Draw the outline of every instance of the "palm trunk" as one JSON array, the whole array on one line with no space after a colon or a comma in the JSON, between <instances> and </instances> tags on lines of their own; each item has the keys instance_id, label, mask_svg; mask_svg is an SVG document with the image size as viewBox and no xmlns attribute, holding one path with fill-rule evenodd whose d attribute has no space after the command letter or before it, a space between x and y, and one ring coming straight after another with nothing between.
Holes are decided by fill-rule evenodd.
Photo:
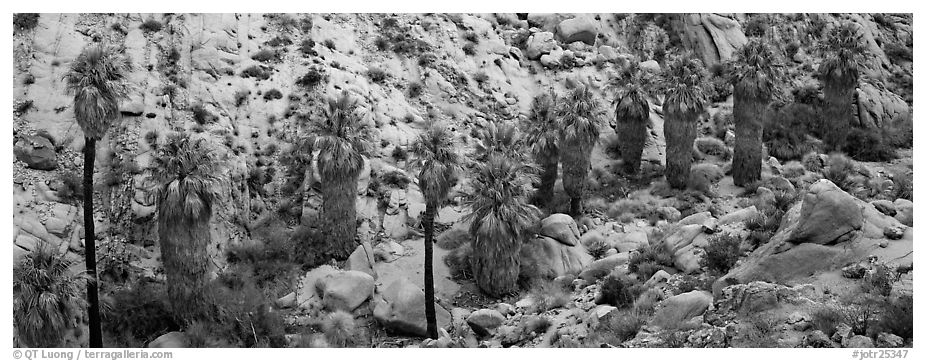
<instances>
[{"instance_id":1,"label":"palm trunk","mask_svg":"<svg viewBox=\"0 0 926 361\"><path fill-rule=\"evenodd\" d=\"M328 257L332 257L338 260L346 259L356 247L356 217L357 175L349 175L343 178L332 180L322 180L323 204L323 224L330 238L326 252Z\"/></svg>"},{"instance_id":2,"label":"palm trunk","mask_svg":"<svg viewBox=\"0 0 926 361\"><path fill-rule=\"evenodd\" d=\"M555 151L547 151L537 157L538 162L542 168L540 179L540 183L535 194L535 203L542 207L546 207L554 197L554 188L559 170L559 154Z\"/></svg>"},{"instance_id":3,"label":"palm trunk","mask_svg":"<svg viewBox=\"0 0 926 361\"><path fill-rule=\"evenodd\" d=\"M83 210L85 241L85 255L86 271L88 276L87 285L88 313L89 323L89 347L94 348L103 348L102 338L99 301L98 294L98 280L96 262L95 233L93 215L93 179L96 145L96 140L85 136L83 176Z\"/></svg>"},{"instance_id":4,"label":"palm trunk","mask_svg":"<svg viewBox=\"0 0 926 361\"><path fill-rule=\"evenodd\" d=\"M647 126L647 119L618 119L616 128L621 154L624 164L625 171L630 174L634 174L638 172L640 167L642 155L644 149L648 131Z\"/></svg>"},{"instance_id":5,"label":"palm trunk","mask_svg":"<svg viewBox=\"0 0 926 361\"><path fill-rule=\"evenodd\" d=\"M436 207L429 201L423 214L424 240L425 244L424 265L425 278L424 282L425 294L425 310L427 326L427 335L432 339L438 339L436 312L434 303L435 297L433 267L433 251L434 229L434 216L436 212Z\"/></svg>"},{"instance_id":6,"label":"palm trunk","mask_svg":"<svg viewBox=\"0 0 926 361\"><path fill-rule=\"evenodd\" d=\"M755 97L745 95L742 91L734 92L734 107L733 112L736 129L736 134L732 167L733 180L735 185L742 187L761 179L762 140L764 112L767 105Z\"/></svg>"},{"instance_id":7,"label":"palm trunk","mask_svg":"<svg viewBox=\"0 0 926 361\"><path fill-rule=\"evenodd\" d=\"M683 189L687 186L692 160L692 152L693 144L696 134L697 120L699 112L691 111L684 113L679 113L667 110L664 125L664 130L666 142L666 179L672 188Z\"/></svg>"},{"instance_id":8,"label":"palm trunk","mask_svg":"<svg viewBox=\"0 0 926 361\"><path fill-rule=\"evenodd\" d=\"M828 151L841 151L845 143L849 128L851 123L850 119L852 115L852 105L856 82L846 82L847 85L837 84L829 85L825 85L823 89L824 93L824 97L826 120L825 119L826 128L824 134L824 141Z\"/></svg>"},{"instance_id":9,"label":"palm trunk","mask_svg":"<svg viewBox=\"0 0 926 361\"><path fill-rule=\"evenodd\" d=\"M583 211L581 202L586 188L586 180L590 164L590 160L592 144L585 144L579 141L566 142L565 151L561 155L563 162L563 182L564 188L570 199L570 215L575 216L581 215Z\"/></svg>"},{"instance_id":10,"label":"palm trunk","mask_svg":"<svg viewBox=\"0 0 926 361\"><path fill-rule=\"evenodd\" d=\"M489 295L499 298L517 291L517 281L520 270L520 253L521 239L513 239L509 235L491 234L485 231L477 231L473 244L473 254L472 258L474 278L478 287Z\"/></svg>"},{"instance_id":11,"label":"palm trunk","mask_svg":"<svg viewBox=\"0 0 926 361\"><path fill-rule=\"evenodd\" d=\"M207 248L211 240L209 229L209 214L198 219L179 219L175 217L162 216L164 211L159 208L158 223L158 232L164 269L168 283L168 293L174 314L180 322L188 324L206 316L207 304L204 293L208 279L208 261ZM163 202L159 202L159 207L171 206Z\"/></svg>"}]
</instances>

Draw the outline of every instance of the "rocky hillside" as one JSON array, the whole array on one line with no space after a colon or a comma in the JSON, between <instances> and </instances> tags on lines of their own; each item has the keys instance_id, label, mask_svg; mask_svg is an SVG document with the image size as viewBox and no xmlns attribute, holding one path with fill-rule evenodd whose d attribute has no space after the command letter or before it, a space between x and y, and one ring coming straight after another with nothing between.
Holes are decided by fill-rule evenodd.
<instances>
[{"instance_id":1,"label":"rocky hillside","mask_svg":"<svg viewBox=\"0 0 926 361\"><path fill-rule=\"evenodd\" d=\"M833 332L819 330L818 310L835 302L885 269L895 278L885 297L892 300L912 292L912 273L896 271L912 264L912 185L912 152L902 148L891 161L865 162L813 153L801 160L777 159L770 144L763 162L763 183L750 190L735 186L728 174L735 130L724 125L733 110L729 90L717 80L718 94L699 127L695 171L706 183L684 192L667 190L659 172L666 159L660 96L653 99L651 137L643 154L648 176L632 181L617 175L613 128L604 125L592 156L589 214L576 220L558 213L546 218L532 243L540 264L558 277L547 286L561 291L528 290L503 301L486 297L454 266L467 237L458 198L438 213L440 236L435 258L441 339L422 342L423 320L421 216L425 203L408 162L407 149L430 120L445 119L462 140L461 154L470 154L476 142L473 133L491 122L524 123L534 96L551 89L560 94L580 83L590 87L599 101L609 105L613 95L606 85L634 58L655 73L667 51L689 50L716 73L750 37L762 33L777 41L786 58L787 90L813 89L810 98L822 98L814 71L822 61L816 52L824 30L841 20L857 23L871 55L856 94L853 126L878 133L908 135L912 146L912 15L699 14L680 15L570 14L42 14L33 28L18 28L14 35L14 260L46 245L80 261L84 251L80 191L83 141L62 76L87 44L102 42L123 46L133 65L131 99L120 106L122 118L97 145L94 212L105 299L113 300L120 289L140 278L163 280L155 219L155 200L143 173L170 131L200 134L222 157L221 205L212 215L210 257L215 276L237 269L228 252L256 244L269 244L273 230L288 234L313 219L321 207L317 170L297 157L299 143L322 113L326 99L345 91L358 100L363 119L375 129L372 155L366 159L357 190L359 246L349 260L310 270L291 270L283 281L263 290L283 316L287 345L326 345L334 342L323 331L334 310L346 310L366 339L357 346L627 346L741 346L764 342L772 346L896 346L913 343L884 329L870 332L845 321ZM744 238L742 258L719 272L703 256L721 234ZM650 303L648 312L627 311L627 302L613 301L618 276L635 278L644 289L631 304ZM193 345L184 332L171 332L154 344ZM832 169L847 164L846 177L833 180ZM67 340L72 346L87 342L79 331ZM140 346L160 335L135 336ZM778 217L781 225L758 220ZM762 317L741 317L745 309ZM604 118L615 119L610 104ZM621 328L639 322L632 333Z\"/></svg>"}]
</instances>

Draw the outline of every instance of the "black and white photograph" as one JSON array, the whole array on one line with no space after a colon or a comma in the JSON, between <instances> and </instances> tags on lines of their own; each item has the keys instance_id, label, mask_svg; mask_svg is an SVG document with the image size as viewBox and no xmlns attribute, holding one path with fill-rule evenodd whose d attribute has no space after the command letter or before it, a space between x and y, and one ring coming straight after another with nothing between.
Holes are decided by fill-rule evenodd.
<instances>
[{"instance_id":1,"label":"black and white photograph","mask_svg":"<svg viewBox=\"0 0 926 361\"><path fill-rule=\"evenodd\" d=\"M749 359L763 348L842 348L832 359L913 358L913 12L904 12L722 12L623 12L620 2L608 6L613 12L402 12L397 2L394 12L319 12L307 1L300 12L239 12L232 3L211 13L12 12L12 112L7 152L12 195L6 203L12 244L9 352L17 359L54 354L56 349L119 349L158 355L155 348L427 348L742 349L736 359ZM313 350L281 355L311 359ZM512 359L511 350L483 357Z\"/></svg>"}]
</instances>

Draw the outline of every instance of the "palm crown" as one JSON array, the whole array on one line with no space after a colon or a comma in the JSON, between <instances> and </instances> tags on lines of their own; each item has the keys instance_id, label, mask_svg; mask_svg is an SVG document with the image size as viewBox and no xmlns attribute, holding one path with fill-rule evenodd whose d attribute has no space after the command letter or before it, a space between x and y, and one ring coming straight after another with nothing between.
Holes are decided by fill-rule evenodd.
<instances>
[{"instance_id":1,"label":"palm crown","mask_svg":"<svg viewBox=\"0 0 926 361\"><path fill-rule=\"evenodd\" d=\"M532 151L536 154L552 153L558 151L559 147L559 142L557 132L557 125L555 113L557 100L555 95L552 90L547 93L543 93L535 97L532 102L530 112L525 140L531 145Z\"/></svg>"},{"instance_id":2,"label":"palm crown","mask_svg":"<svg viewBox=\"0 0 926 361\"><path fill-rule=\"evenodd\" d=\"M193 139L187 133L176 133L168 136L167 143L159 149L157 154L147 172L150 180L158 193L158 198L162 205L159 209L161 216L177 219L183 219L194 221L210 216L213 205L218 199L216 188L219 182L220 165L215 154L202 138Z\"/></svg>"},{"instance_id":3,"label":"palm crown","mask_svg":"<svg viewBox=\"0 0 926 361\"><path fill-rule=\"evenodd\" d=\"M589 144L594 142L599 136L599 128L600 118L603 113L598 103L595 99L591 91L585 86L579 86L569 92L565 98L559 103L556 114L559 125L560 135L563 140L571 143L576 142L584 144Z\"/></svg>"},{"instance_id":4,"label":"palm crown","mask_svg":"<svg viewBox=\"0 0 926 361\"><path fill-rule=\"evenodd\" d=\"M652 74L645 70L640 68L638 62L635 61L618 71L618 76L610 81L607 87L615 91L615 97L613 103L615 107L615 118L619 121L649 120L649 103L647 99L653 83L653 79Z\"/></svg>"},{"instance_id":5,"label":"palm crown","mask_svg":"<svg viewBox=\"0 0 926 361\"><path fill-rule=\"evenodd\" d=\"M363 156L369 153L370 126L362 120L357 111L357 102L345 91L337 98L329 99L324 121L315 123L313 129L316 135L314 148L319 150L317 161L320 175L325 181L358 174L363 166Z\"/></svg>"},{"instance_id":6,"label":"palm crown","mask_svg":"<svg viewBox=\"0 0 926 361\"><path fill-rule=\"evenodd\" d=\"M656 86L665 93L664 107L666 111L680 113L701 112L708 101L711 90L707 87L708 75L701 61L687 54L673 56L668 63Z\"/></svg>"},{"instance_id":7,"label":"palm crown","mask_svg":"<svg viewBox=\"0 0 926 361\"><path fill-rule=\"evenodd\" d=\"M476 174L471 183L472 192L465 197L465 204L471 209L471 213L464 217L465 221L472 221L470 232L474 234L482 234L514 238L518 239L523 236L523 231L533 225L540 213L539 209L527 203L527 197L533 190L532 184L538 181L535 171L532 167L498 154L493 154L488 157L487 162L479 163Z\"/></svg>"},{"instance_id":8,"label":"palm crown","mask_svg":"<svg viewBox=\"0 0 926 361\"><path fill-rule=\"evenodd\" d=\"M522 139L521 134L513 124L504 123L497 121L491 121L483 128L477 131L475 148L476 154L476 158L480 160L485 160L491 155L495 153L521 160L524 156L520 148Z\"/></svg>"},{"instance_id":9,"label":"palm crown","mask_svg":"<svg viewBox=\"0 0 926 361\"><path fill-rule=\"evenodd\" d=\"M128 73L132 68L131 62L123 55L120 49L109 46L98 45L84 50L71 64L69 70L64 77L68 93L74 95L74 113L78 124L88 137L98 140L102 138L119 112L118 106L120 100L127 98L130 87L126 77Z\"/></svg>"},{"instance_id":10,"label":"palm crown","mask_svg":"<svg viewBox=\"0 0 926 361\"><path fill-rule=\"evenodd\" d=\"M417 157L413 165L420 168L419 177L419 185L426 200L437 205L444 199L456 183L460 164L460 156L456 151L453 136L444 123L434 123L424 132L420 135L418 139L413 145L411 150Z\"/></svg>"},{"instance_id":11,"label":"palm crown","mask_svg":"<svg viewBox=\"0 0 926 361\"><path fill-rule=\"evenodd\" d=\"M857 25L848 22L844 22L831 29L821 49L826 58L819 68L820 75L828 82L843 83L853 83L858 79L860 70L869 54Z\"/></svg>"},{"instance_id":12,"label":"palm crown","mask_svg":"<svg viewBox=\"0 0 926 361\"><path fill-rule=\"evenodd\" d=\"M756 98L770 98L778 96L781 92L780 85L784 78L783 66L777 52L765 38L753 38L737 51L735 60L729 64L729 80L746 96Z\"/></svg>"}]
</instances>

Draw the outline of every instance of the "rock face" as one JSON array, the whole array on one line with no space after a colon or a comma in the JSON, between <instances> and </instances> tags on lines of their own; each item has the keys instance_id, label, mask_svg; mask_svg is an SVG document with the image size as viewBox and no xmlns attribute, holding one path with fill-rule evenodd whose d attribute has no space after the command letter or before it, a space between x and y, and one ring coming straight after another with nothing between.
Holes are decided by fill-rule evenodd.
<instances>
[{"instance_id":1,"label":"rock face","mask_svg":"<svg viewBox=\"0 0 926 361\"><path fill-rule=\"evenodd\" d=\"M14 154L17 159L24 162L30 168L41 170L53 170L57 168L57 157L54 146L47 138L33 135L27 135L22 137L14 144Z\"/></svg>"},{"instance_id":2,"label":"rock face","mask_svg":"<svg viewBox=\"0 0 926 361\"><path fill-rule=\"evenodd\" d=\"M359 271L345 271L327 275L319 280L317 283L318 292L322 294L322 300L325 308L332 311L339 310L351 312L372 296L374 289L374 280L372 276L366 273Z\"/></svg>"},{"instance_id":3,"label":"rock face","mask_svg":"<svg viewBox=\"0 0 926 361\"><path fill-rule=\"evenodd\" d=\"M537 32L530 36L527 43L527 47L524 54L529 60L537 60L543 55L548 54L555 49L559 47L554 37L554 34L550 32Z\"/></svg>"},{"instance_id":4,"label":"rock face","mask_svg":"<svg viewBox=\"0 0 926 361\"><path fill-rule=\"evenodd\" d=\"M573 246L568 246L549 237L540 237L530 241L521 248L525 251L530 248L538 259L537 262L541 272L550 274L556 276L562 276L568 274L576 274L592 262L593 258L581 244Z\"/></svg>"},{"instance_id":5,"label":"rock face","mask_svg":"<svg viewBox=\"0 0 926 361\"><path fill-rule=\"evenodd\" d=\"M397 333L427 337L427 323L425 315L425 294L421 289L406 279L399 279L387 287L383 293L381 299L375 300L374 318L385 327ZM451 321L451 314L440 305L435 304L438 328L447 328Z\"/></svg>"},{"instance_id":6,"label":"rock face","mask_svg":"<svg viewBox=\"0 0 926 361\"><path fill-rule=\"evenodd\" d=\"M557 35L562 42L566 44L579 41L589 45L594 45L598 34L598 27L594 20L584 16L580 16L572 19L565 20L559 23L556 28Z\"/></svg>"},{"instance_id":7,"label":"rock face","mask_svg":"<svg viewBox=\"0 0 926 361\"><path fill-rule=\"evenodd\" d=\"M911 115L911 110L909 106L903 98L883 88L866 82L862 82L857 90L857 109L856 126L869 129L878 129L898 123L898 122L907 120Z\"/></svg>"},{"instance_id":8,"label":"rock face","mask_svg":"<svg viewBox=\"0 0 926 361\"><path fill-rule=\"evenodd\" d=\"M701 291L690 291L690 292L679 294L671 297L662 302L662 306L656 313L654 317L653 324L662 328L669 328L680 324L694 317L701 315L706 311L713 301L713 297L709 293Z\"/></svg>"},{"instance_id":9,"label":"rock face","mask_svg":"<svg viewBox=\"0 0 926 361\"><path fill-rule=\"evenodd\" d=\"M618 266L626 264L629 260L629 253L618 253L595 261L588 265L579 275L580 278L590 283L611 273Z\"/></svg>"},{"instance_id":10,"label":"rock face","mask_svg":"<svg viewBox=\"0 0 926 361\"><path fill-rule=\"evenodd\" d=\"M789 241L793 243L806 243L827 244L844 240L849 233L861 229L863 222L861 209L855 202L855 198L839 188L828 180L823 179L813 184L804 198L800 216L800 220L794 232L790 236Z\"/></svg>"},{"instance_id":11,"label":"rock face","mask_svg":"<svg viewBox=\"0 0 926 361\"><path fill-rule=\"evenodd\" d=\"M894 205L896 212L894 218L904 225L912 227L913 225L913 202L906 199L896 199Z\"/></svg>"},{"instance_id":12,"label":"rock face","mask_svg":"<svg viewBox=\"0 0 926 361\"><path fill-rule=\"evenodd\" d=\"M485 336L490 334L505 321L505 318L498 310L482 309L473 312L466 318L466 322L477 334Z\"/></svg>"},{"instance_id":13,"label":"rock face","mask_svg":"<svg viewBox=\"0 0 926 361\"><path fill-rule=\"evenodd\" d=\"M731 59L735 51L747 43L747 39L740 25L736 20L717 14L681 14L678 19L674 19L673 24L680 34L683 42L688 49L694 49L707 68Z\"/></svg>"},{"instance_id":14,"label":"rock face","mask_svg":"<svg viewBox=\"0 0 926 361\"><path fill-rule=\"evenodd\" d=\"M549 216L541 221L541 228L539 234L551 238L569 246L574 246L577 244L580 234L575 220L571 216L564 214L558 213Z\"/></svg>"},{"instance_id":15,"label":"rock face","mask_svg":"<svg viewBox=\"0 0 926 361\"><path fill-rule=\"evenodd\" d=\"M152 341L148 344L148 348L186 348L188 345L187 337L183 332L173 331L158 337Z\"/></svg>"}]
</instances>

